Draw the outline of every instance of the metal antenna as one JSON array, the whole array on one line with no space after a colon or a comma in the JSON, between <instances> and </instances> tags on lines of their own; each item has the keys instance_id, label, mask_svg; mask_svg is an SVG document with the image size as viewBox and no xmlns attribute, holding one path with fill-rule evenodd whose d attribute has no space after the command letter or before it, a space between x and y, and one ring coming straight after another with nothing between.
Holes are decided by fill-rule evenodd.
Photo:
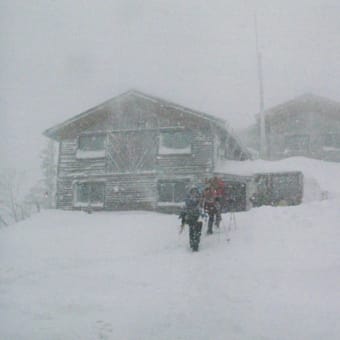
<instances>
[{"instance_id":1,"label":"metal antenna","mask_svg":"<svg viewBox=\"0 0 340 340\"><path fill-rule=\"evenodd\" d=\"M264 159L267 157L266 133L265 128L264 102L264 95L263 80L262 59L262 55L259 46L258 30L257 23L257 16L255 12L254 16L255 22L255 32L256 46L257 62L258 70L259 90L259 94L260 102L259 100L260 108L260 150L261 158Z\"/></svg>"}]
</instances>

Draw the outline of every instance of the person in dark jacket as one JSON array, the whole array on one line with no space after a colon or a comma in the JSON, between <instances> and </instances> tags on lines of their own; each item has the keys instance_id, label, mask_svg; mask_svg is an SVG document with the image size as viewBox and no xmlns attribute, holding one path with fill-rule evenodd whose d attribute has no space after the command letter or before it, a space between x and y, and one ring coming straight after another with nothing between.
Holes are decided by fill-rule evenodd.
<instances>
[{"instance_id":1,"label":"person in dark jacket","mask_svg":"<svg viewBox=\"0 0 340 340\"><path fill-rule=\"evenodd\" d=\"M185 200L185 206L183 210L180 215L181 221L182 221L181 228L183 230L185 224L188 224L189 228L189 232L190 246L193 251L198 251L202 229L203 224L199 219L201 215L201 196L199 191L197 187L192 187L189 192L188 196Z\"/></svg>"}]
</instances>

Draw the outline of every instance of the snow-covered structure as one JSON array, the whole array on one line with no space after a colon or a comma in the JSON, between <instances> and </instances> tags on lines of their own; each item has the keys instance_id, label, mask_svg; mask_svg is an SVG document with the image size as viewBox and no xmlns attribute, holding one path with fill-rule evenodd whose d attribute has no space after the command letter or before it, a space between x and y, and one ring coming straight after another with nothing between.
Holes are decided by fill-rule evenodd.
<instances>
[{"instance_id":1,"label":"snow-covered structure","mask_svg":"<svg viewBox=\"0 0 340 340\"><path fill-rule=\"evenodd\" d=\"M340 103L329 99L312 94L305 94L274 107L270 108L265 111L266 132L267 142L267 159L272 160L282 159L293 156L300 156L331 161L340 161ZM244 133L246 145L253 148L258 149L259 143L259 123L248 129Z\"/></svg>"},{"instance_id":2,"label":"snow-covered structure","mask_svg":"<svg viewBox=\"0 0 340 340\"><path fill-rule=\"evenodd\" d=\"M227 202L224 207L226 211L241 211L248 210L254 207L265 205L277 206L280 205L297 205L302 203L304 195L304 187L305 180L304 176L305 168L299 165L299 158L291 158L288 160L272 162L273 161L251 160L242 162L232 161L220 161L215 170L215 174L225 182L227 198L232 198L233 202Z\"/></svg>"},{"instance_id":3,"label":"snow-covered structure","mask_svg":"<svg viewBox=\"0 0 340 340\"><path fill-rule=\"evenodd\" d=\"M240 143L238 139L227 126L224 120L137 91L131 90L107 101L45 131L46 136L59 142L59 155L57 177L57 195L56 202L57 208L66 209L94 208L110 210L133 209L167 210L179 205L183 200L187 187L192 183L203 182L205 178L213 175L218 160L244 160L250 158L250 154Z\"/></svg>"}]
</instances>

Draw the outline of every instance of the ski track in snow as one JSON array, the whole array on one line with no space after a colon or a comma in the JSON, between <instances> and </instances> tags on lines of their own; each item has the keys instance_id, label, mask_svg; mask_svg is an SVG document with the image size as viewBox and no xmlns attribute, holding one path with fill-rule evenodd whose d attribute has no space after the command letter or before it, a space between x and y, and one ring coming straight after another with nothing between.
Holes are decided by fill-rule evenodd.
<instances>
[{"instance_id":1,"label":"ski track in snow","mask_svg":"<svg viewBox=\"0 0 340 340\"><path fill-rule=\"evenodd\" d=\"M340 293L338 287L340 280L339 219L339 198L326 201L314 202L294 207L263 207L236 214L237 229L229 231L230 243L225 232L229 216L224 214L221 229L210 236L202 234L199 253L191 253L188 244L188 229L178 235L179 220L177 216L145 212L103 212L90 215L80 212L46 211L14 226L0 229L0 339L309 339L335 339L340 333L340 328L337 318L340 313Z\"/></svg>"}]
</instances>

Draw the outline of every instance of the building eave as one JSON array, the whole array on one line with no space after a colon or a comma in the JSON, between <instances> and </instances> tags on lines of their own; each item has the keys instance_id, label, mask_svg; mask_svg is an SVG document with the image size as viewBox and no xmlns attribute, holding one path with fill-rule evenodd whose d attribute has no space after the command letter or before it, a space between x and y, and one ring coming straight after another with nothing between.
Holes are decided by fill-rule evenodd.
<instances>
[{"instance_id":1,"label":"building eave","mask_svg":"<svg viewBox=\"0 0 340 340\"><path fill-rule=\"evenodd\" d=\"M295 105L306 102L313 102L317 104L323 103L328 106L333 108L333 110L338 112L340 117L340 103L338 102L322 96L316 95L312 93L306 93L287 101L267 109L264 112L265 118L270 120L280 116L286 114L286 109ZM328 111L325 111L325 114L328 114ZM259 116L259 114L256 115Z\"/></svg>"},{"instance_id":2,"label":"building eave","mask_svg":"<svg viewBox=\"0 0 340 340\"><path fill-rule=\"evenodd\" d=\"M94 114L98 114L102 109L104 110L114 102L118 102L129 96L134 96L145 99L149 101L157 102L159 105L178 110L186 114L208 121L217 126L221 128L225 128L226 124L225 120L221 119L205 113L195 110L186 107L151 95L146 94L137 90L131 89L98 105L91 108L65 121L50 128L45 130L43 133L45 136L55 140L61 140L60 133L64 128L69 126L78 122L79 120L84 119Z\"/></svg>"}]
</instances>

